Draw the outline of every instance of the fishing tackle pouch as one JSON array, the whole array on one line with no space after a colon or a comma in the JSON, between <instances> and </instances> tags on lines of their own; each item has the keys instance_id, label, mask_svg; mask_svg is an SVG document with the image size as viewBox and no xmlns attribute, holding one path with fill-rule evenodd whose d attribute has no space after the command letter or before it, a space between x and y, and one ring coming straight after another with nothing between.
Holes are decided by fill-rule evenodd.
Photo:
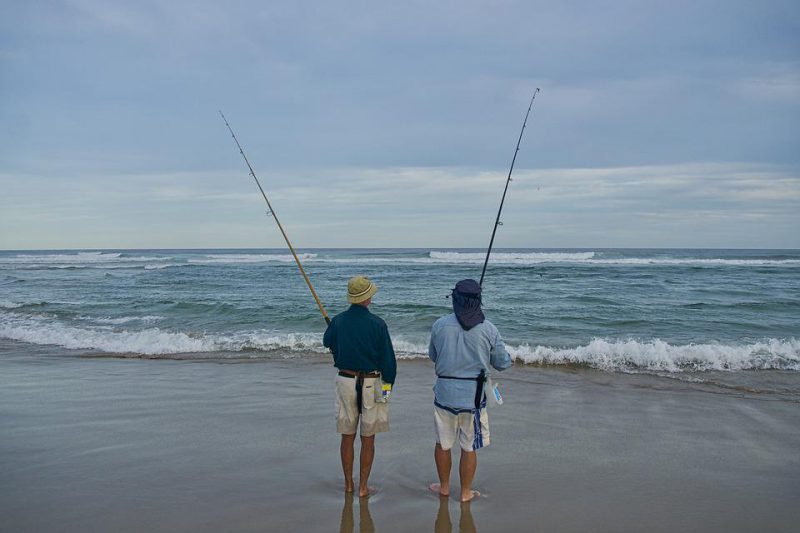
<instances>
[{"instance_id":1,"label":"fishing tackle pouch","mask_svg":"<svg viewBox=\"0 0 800 533\"><path fill-rule=\"evenodd\" d=\"M503 399L499 389L499 383L495 382L490 378L488 378L485 386L489 390L485 393L487 398L488 403L494 407L498 406L503 404Z\"/></svg>"},{"instance_id":2,"label":"fishing tackle pouch","mask_svg":"<svg viewBox=\"0 0 800 533\"><path fill-rule=\"evenodd\" d=\"M389 397L392 388L391 384L385 382L380 378L375 380L374 394L374 398L376 403L389 403Z\"/></svg>"}]
</instances>

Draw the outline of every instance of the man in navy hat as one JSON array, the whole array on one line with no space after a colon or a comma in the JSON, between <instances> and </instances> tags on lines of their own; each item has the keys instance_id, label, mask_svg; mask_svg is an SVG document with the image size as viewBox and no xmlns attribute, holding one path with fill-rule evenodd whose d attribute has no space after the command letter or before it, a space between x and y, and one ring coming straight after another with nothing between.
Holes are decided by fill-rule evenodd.
<instances>
[{"instance_id":1,"label":"man in navy hat","mask_svg":"<svg viewBox=\"0 0 800 533\"><path fill-rule=\"evenodd\" d=\"M439 481L430 485L431 490L443 496L448 496L450 492L451 449L457 441L461 448L459 470L461 486L460 501L466 502L481 494L471 488L477 466L477 450L490 444L484 385L491 368L501 371L511 366L512 361L496 327L486 319L481 309L481 286L473 279L466 279L458 282L452 292L453 313L439 319L433 324L429 349L429 357L435 364L437 378L434 388L434 414L437 437L435 459Z\"/></svg>"}]
</instances>

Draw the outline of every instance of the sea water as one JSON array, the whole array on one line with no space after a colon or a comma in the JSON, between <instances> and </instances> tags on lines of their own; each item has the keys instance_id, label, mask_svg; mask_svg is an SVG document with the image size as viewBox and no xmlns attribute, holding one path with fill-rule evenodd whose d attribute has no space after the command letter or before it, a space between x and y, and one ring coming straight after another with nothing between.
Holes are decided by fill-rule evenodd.
<instances>
[{"instance_id":1,"label":"sea water","mask_svg":"<svg viewBox=\"0 0 800 533\"><path fill-rule=\"evenodd\" d=\"M518 363L590 367L611 372L689 373L763 371L800 372L800 250L499 249L493 252L484 283L484 314L497 325L511 354ZM242 358L312 357L326 353L321 342L325 324L290 254L283 250L206 250L0 251L0 339L93 353L158 358ZM368 275L380 288L370 309L385 319L400 358L426 358L430 326L438 317L451 312L450 291L461 278L480 278L484 250L440 249L305 249L299 255L321 299L331 316L346 309L346 282L355 274Z\"/></svg>"}]
</instances>

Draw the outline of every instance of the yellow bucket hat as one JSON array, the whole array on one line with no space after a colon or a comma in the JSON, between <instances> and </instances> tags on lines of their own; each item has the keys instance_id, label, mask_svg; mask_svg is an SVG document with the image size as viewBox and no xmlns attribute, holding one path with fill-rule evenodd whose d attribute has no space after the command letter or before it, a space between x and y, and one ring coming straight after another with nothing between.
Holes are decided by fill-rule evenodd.
<instances>
[{"instance_id":1,"label":"yellow bucket hat","mask_svg":"<svg viewBox=\"0 0 800 533\"><path fill-rule=\"evenodd\" d=\"M350 279L348 283L348 302L355 304L360 303L372 297L378 291L378 287L365 276L355 276Z\"/></svg>"}]
</instances>

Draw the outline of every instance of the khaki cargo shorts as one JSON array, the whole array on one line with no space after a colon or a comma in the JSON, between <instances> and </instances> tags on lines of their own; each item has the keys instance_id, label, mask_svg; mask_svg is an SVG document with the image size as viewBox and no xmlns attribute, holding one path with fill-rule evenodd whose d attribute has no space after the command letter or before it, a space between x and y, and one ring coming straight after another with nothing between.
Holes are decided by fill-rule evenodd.
<instances>
[{"instance_id":1,"label":"khaki cargo shorts","mask_svg":"<svg viewBox=\"0 0 800 533\"><path fill-rule=\"evenodd\" d=\"M357 379L337 375L335 384L336 398L336 424L338 433L349 435L356 433L360 422L360 435L366 437L371 436L377 433L390 431L388 418L389 410L389 403L380 403L375 401L376 387L380 390L381 382L380 378L364 378L362 393L362 412L359 416L357 403L356 388Z\"/></svg>"},{"instance_id":2,"label":"khaki cargo shorts","mask_svg":"<svg viewBox=\"0 0 800 533\"><path fill-rule=\"evenodd\" d=\"M490 444L490 440L487 409L483 408L474 413L468 412L454 413L434 405L434 417L437 443L439 443L443 450L450 450L458 440L461 449L468 452L475 451Z\"/></svg>"}]
</instances>

